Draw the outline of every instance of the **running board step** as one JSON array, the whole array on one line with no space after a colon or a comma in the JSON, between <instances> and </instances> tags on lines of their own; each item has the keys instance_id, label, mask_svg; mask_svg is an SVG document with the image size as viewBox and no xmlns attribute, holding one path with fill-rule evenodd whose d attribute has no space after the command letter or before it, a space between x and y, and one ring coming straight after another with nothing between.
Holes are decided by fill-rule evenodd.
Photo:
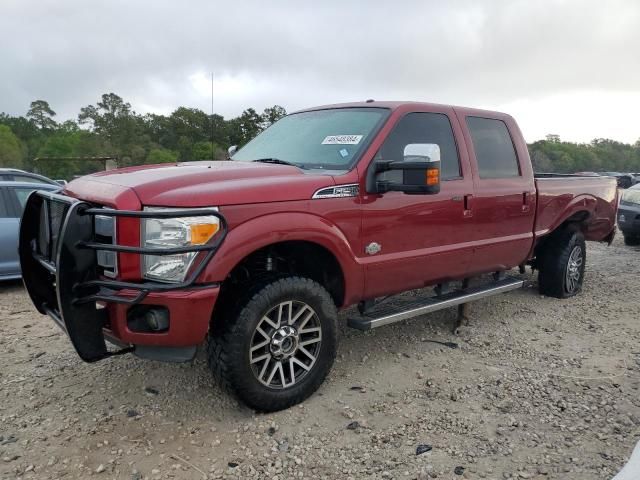
<instances>
[{"instance_id":1,"label":"running board step","mask_svg":"<svg viewBox=\"0 0 640 480\"><path fill-rule=\"evenodd\" d=\"M505 278L485 284L461 290L457 290L438 296L424 298L396 307L381 308L361 317L348 318L348 326L360 330L368 330L433 312L513 290L521 288L525 280L510 277Z\"/></svg>"}]
</instances>

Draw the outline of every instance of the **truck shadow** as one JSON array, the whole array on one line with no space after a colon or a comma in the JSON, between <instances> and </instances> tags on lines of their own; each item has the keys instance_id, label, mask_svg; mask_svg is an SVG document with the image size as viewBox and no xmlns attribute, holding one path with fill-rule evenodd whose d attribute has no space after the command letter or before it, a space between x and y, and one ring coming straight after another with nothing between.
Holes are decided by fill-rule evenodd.
<instances>
[{"instance_id":1,"label":"truck shadow","mask_svg":"<svg viewBox=\"0 0 640 480\"><path fill-rule=\"evenodd\" d=\"M194 362L183 364L170 364L140 359L132 355L114 358L95 364L86 364L79 361L64 334L55 339L53 351L43 346L46 355L34 358L29 363L34 375L40 375L43 368L65 388L90 393L80 401L94 405L86 411L90 414L97 407L109 408L112 398L122 399L120 406L122 416L126 417L131 412L142 415L159 413L175 421L195 421L199 419L228 419L245 420L255 415L254 411L242 405L219 386L208 368L205 349L200 348ZM531 298L536 289L527 288L517 291L471 303L469 325L463 326L461 334L455 336L452 331L457 317L457 308L451 308L365 332L347 327L347 318L358 314L354 307L340 313L338 357L330 375L317 394L305 402L310 405L326 405L350 391L353 385L370 386L377 382L381 371L412 371L428 358L434 362L460 361L478 351L475 337L490 338L505 327L516 313L524 296ZM0 292L20 292L23 287L19 281L0 286ZM425 291L417 291L391 299L390 303L403 301ZM69 400L69 408L73 407L74 392L70 396L58 399L63 404ZM106 397L99 392L110 392ZM532 277L526 276L529 284Z\"/></svg>"},{"instance_id":2,"label":"truck shadow","mask_svg":"<svg viewBox=\"0 0 640 480\"><path fill-rule=\"evenodd\" d=\"M0 281L0 295L7 293L16 293L25 289L21 279L16 280L8 280Z\"/></svg>"}]
</instances>

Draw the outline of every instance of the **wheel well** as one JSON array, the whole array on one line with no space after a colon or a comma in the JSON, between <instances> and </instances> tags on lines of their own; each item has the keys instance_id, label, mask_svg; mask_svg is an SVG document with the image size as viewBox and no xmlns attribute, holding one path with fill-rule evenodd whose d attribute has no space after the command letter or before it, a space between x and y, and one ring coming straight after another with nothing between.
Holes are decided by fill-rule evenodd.
<instances>
[{"instance_id":1,"label":"wheel well","mask_svg":"<svg viewBox=\"0 0 640 480\"><path fill-rule=\"evenodd\" d=\"M294 275L310 278L325 287L338 307L344 303L345 287L345 282L343 273L339 263L334 255L326 248L316 243L304 241L286 241L266 246L248 255L235 266L222 284L220 294L215 306L213 318L220 314L224 315L226 310L237 304L238 300L256 287L270 280L285 276Z\"/></svg>"},{"instance_id":2,"label":"wheel well","mask_svg":"<svg viewBox=\"0 0 640 480\"><path fill-rule=\"evenodd\" d=\"M583 232L583 234L586 227L586 222L591 215L589 211L583 210L576 212L566 219L551 232L544 236L536 245L534 251L534 256L536 260L534 260L533 265L537 269L539 267L537 259L539 259L551 241L553 243L556 234L569 228L574 228Z\"/></svg>"},{"instance_id":3,"label":"wheel well","mask_svg":"<svg viewBox=\"0 0 640 480\"><path fill-rule=\"evenodd\" d=\"M556 230L564 228L570 224L575 224L579 225L581 229L584 227L584 223L590 216L590 212L586 211L587 210L583 210L577 212L573 214L564 221Z\"/></svg>"}]
</instances>

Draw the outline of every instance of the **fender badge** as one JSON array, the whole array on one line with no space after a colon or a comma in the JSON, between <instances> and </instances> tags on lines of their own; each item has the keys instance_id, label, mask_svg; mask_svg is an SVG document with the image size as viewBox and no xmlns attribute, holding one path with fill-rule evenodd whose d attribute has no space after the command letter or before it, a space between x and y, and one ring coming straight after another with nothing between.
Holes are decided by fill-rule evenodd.
<instances>
[{"instance_id":1,"label":"fender badge","mask_svg":"<svg viewBox=\"0 0 640 480\"><path fill-rule=\"evenodd\" d=\"M381 245L375 242L372 242L366 246L365 249L366 254L370 255L374 255L381 251Z\"/></svg>"}]
</instances>

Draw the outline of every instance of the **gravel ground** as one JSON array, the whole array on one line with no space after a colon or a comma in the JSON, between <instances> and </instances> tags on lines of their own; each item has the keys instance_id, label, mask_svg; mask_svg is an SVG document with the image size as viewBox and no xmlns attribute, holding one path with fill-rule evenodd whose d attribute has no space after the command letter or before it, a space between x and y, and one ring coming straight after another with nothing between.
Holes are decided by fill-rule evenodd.
<instances>
[{"instance_id":1,"label":"gravel ground","mask_svg":"<svg viewBox=\"0 0 640 480\"><path fill-rule=\"evenodd\" d=\"M626 461L640 435L639 373L640 249L625 247L619 237L612 247L589 243L587 274L583 294L565 301L539 296L533 275L527 273L527 288L471 304L471 323L457 336L451 335L455 309L365 333L342 327L336 366L320 391L302 405L272 415L255 414L220 390L212 379L202 353L192 365L163 364L125 356L93 364L81 363L65 336L48 319L36 314L19 282L1 285L0 295L0 478L66 479L91 477L108 479L293 478L504 479L610 479ZM457 342L455 350L430 341Z\"/></svg>"}]
</instances>

